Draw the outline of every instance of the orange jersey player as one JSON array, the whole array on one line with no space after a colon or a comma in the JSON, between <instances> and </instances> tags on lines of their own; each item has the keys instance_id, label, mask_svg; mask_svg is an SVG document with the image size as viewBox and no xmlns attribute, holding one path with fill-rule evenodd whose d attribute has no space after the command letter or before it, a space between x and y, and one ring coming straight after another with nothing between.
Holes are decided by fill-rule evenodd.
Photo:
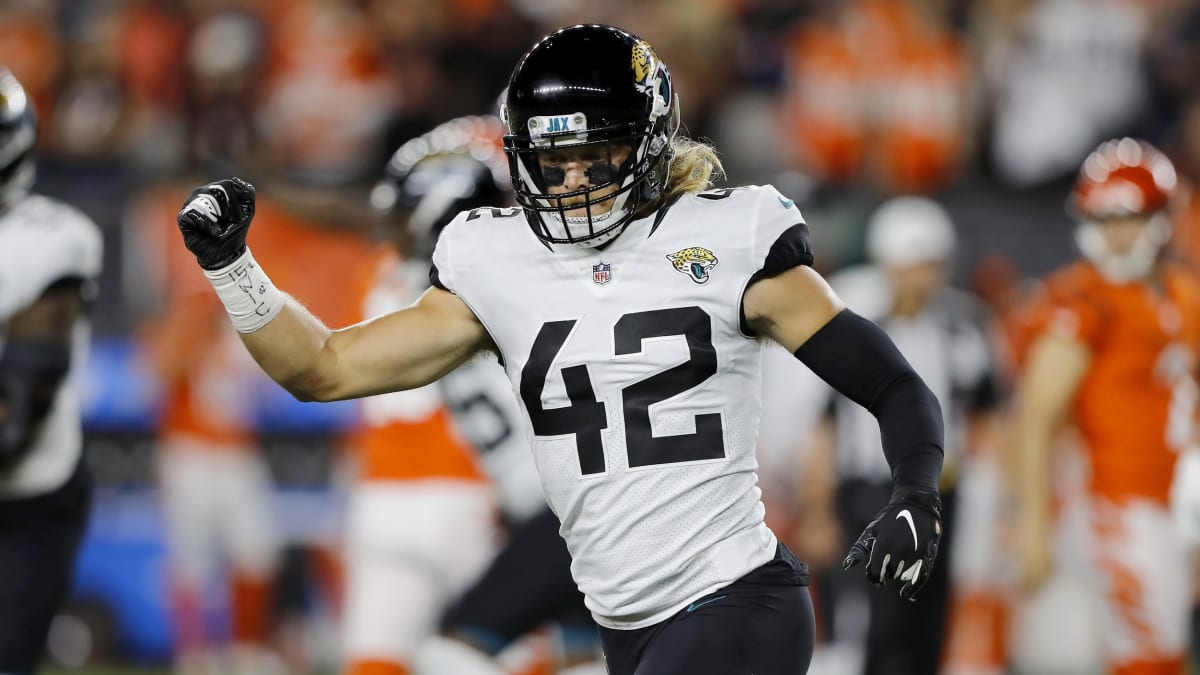
<instances>
[{"instance_id":1,"label":"orange jersey player","mask_svg":"<svg viewBox=\"0 0 1200 675\"><path fill-rule=\"evenodd\" d=\"M1114 675L1173 675L1185 673L1186 632L1191 600L1187 553L1168 511L1168 496L1177 456L1191 441L1197 398L1195 372L1200 333L1200 280L1187 270L1162 259L1160 252L1171 234L1164 212L1175 184L1175 171L1165 156L1146 143L1127 138L1104 143L1085 160L1071 199L1071 209L1081 220L1075 237L1084 257L1049 277L1040 302L1038 328L1021 370L1016 431L1019 479L1015 485L1021 506L1016 536L1022 577L1027 589L1035 589L1047 578L1052 566L1050 547L1050 458L1061 422L1072 422L1089 465L1085 498L1073 511L1079 514L1087 570L1071 573L1085 584L1095 603L1106 664Z\"/></svg>"}]
</instances>

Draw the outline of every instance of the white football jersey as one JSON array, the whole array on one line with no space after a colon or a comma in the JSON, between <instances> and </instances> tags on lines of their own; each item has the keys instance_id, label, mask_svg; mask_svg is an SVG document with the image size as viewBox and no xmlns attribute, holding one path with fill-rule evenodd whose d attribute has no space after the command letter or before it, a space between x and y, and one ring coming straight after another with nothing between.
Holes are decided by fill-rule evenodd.
<instances>
[{"instance_id":1,"label":"white football jersey","mask_svg":"<svg viewBox=\"0 0 1200 675\"><path fill-rule=\"evenodd\" d=\"M791 201L769 186L719 190L684 196L670 206L632 224L604 250L572 245L548 245L535 238L520 209L478 209L461 214L444 230L434 255L434 283L455 293L469 305L494 340L525 415L523 421L547 500L561 522L561 530L573 558L572 573L598 623L615 628L637 628L659 622L695 599L728 584L772 559L778 542L765 524L754 453L760 401L760 344L742 322L741 299L752 278L766 267L776 272L811 261L803 219Z\"/></svg>"},{"instance_id":2,"label":"white football jersey","mask_svg":"<svg viewBox=\"0 0 1200 675\"><path fill-rule=\"evenodd\" d=\"M70 206L39 195L31 195L0 216L0 326L4 325L11 317L34 302L54 282L65 277L96 278L100 272L102 245L99 229L90 219ZM62 485L70 476L79 458L82 446L79 383L89 335L86 322L81 321L75 332L71 368L63 382L30 452L14 468L0 473L0 498L13 498L45 493ZM0 329L0 351L3 347L5 330Z\"/></svg>"}]
</instances>

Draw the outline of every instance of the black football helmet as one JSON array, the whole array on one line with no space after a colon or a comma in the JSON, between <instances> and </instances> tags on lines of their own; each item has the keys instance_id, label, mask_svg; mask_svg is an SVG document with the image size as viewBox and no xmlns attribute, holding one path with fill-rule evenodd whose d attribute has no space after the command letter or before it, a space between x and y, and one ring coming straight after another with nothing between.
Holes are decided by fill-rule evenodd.
<instances>
[{"instance_id":1,"label":"black football helmet","mask_svg":"<svg viewBox=\"0 0 1200 675\"><path fill-rule=\"evenodd\" d=\"M426 259L430 258L440 232L461 211L482 207L500 207L510 204L509 181L501 147L504 126L495 116L467 116L451 120L401 145L391 157L385 169L385 176L373 189L370 198L372 207L392 225L400 227L406 255Z\"/></svg>"},{"instance_id":2,"label":"black football helmet","mask_svg":"<svg viewBox=\"0 0 1200 675\"><path fill-rule=\"evenodd\" d=\"M30 193L35 177L34 150L36 135L36 117L33 106L20 83L7 69L0 68L0 214L6 211Z\"/></svg>"},{"instance_id":3,"label":"black football helmet","mask_svg":"<svg viewBox=\"0 0 1200 675\"><path fill-rule=\"evenodd\" d=\"M504 144L517 203L524 208L534 233L545 242L599 245L616 237L641 208L664 194L671 155L671 140L679 127L679 108L669 72L646 41L621 29L604 25L577 25L557 31L538 42L518 63L510 80L501 116L507 127ZM562 185L561 173L546 180L537 155L569 146L584 146L594 157L614 156L613 148L622 144L632 149L626 160L599 173L589 169L590 186L550 197L547 185ZM611 210L597 214L595 206L609 201ZM567 211L584 210L585 216L567 217Z\"/></svg>"}]
</instances>

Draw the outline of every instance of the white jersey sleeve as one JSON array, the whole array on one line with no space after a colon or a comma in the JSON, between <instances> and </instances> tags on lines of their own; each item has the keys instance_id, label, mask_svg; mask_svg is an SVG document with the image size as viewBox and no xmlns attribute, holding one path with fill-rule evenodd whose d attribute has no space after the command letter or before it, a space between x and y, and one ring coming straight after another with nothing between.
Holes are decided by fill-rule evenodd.
<instances>
[{"instance_id":1,"label":"white jersey sleeve","mask_svg":"<svg viewBox=\"0 0 1200 675\"><path fill-rule=\"evenodd\" d=\"M798 265L812 265L814 260L809 241L808 228L803 217L792 199L785 197L773 186L767 185L754 190L758 197L754 221L752 255L758 262L764 276L773 276Z\"/></svg>"},{"instance_id":2,"label":"white jersey sleeve","mask_svg":"<svg viewBox=\"0 0 1200 675\"><path fill-rule=\"evenodd\" d=\"M35 195L24 200L0 218L0 324L31 304L53 283L64 278L95 279L101 268L102 242L98 227L79 211L57 201ZM80 378L89 340L89 327L82 319L76 326L73 337L71 369L60 387L40 433L26 457L0 478L0 499L29 496L48 492L60 486L69 478L79 459L82 448L82 434L80 418ZM0 331L0 349L3 349L2 331Z\"/></svg>"},{"instance_id":3,"label":"white jersey sleeve","mask_svg":"<svg viewBox=\"0 0 1200 675\"><path fill-rule=\"evenodd\" d=\"M101 238L97 226L80 212L64 204L36 195L24 200L0 218L0 323L32 304L53 282L70 277L93 279L99 274L101 259Z\"/></svg>"}]
</instances>

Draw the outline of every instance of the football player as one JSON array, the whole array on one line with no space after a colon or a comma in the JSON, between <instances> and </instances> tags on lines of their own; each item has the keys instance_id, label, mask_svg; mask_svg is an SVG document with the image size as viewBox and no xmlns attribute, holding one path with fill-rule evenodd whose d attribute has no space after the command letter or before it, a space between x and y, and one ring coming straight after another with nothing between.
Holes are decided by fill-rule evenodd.
<instances>
[{"instance_id":1,"label":"football player","mask_svg":"<svg viewBox=\"0 0 1200 675\"><path fill-rule=\"evenodd\" d=\"M1037 335L1024 357L1019 387L1016 432L1019 472L1014 486L1021 507L1017 540L1021 575L1026 589L1039 589L1052 570L1051 527L1051 461L1063 424L1072 423L1090 465L1083 503L1069 503L1063 513L1078 515L1088 566L1068 573L1087 587L1096 606L1106 665L1114 675L1153 675L1184 672L1192 584L1184 540L1174 528L1167 502L1177 457L1192 444L1197 400L1195 373L1200 335L1200 279L1160 255L1171 234L1166 212L1177 178L1171 162L1159 151L1143 141L1125 138L1104 142L1085 159L1069 201L1070 212L1080 220L1075 235L1082 257L1048 277L1038 310ZM1051 646L1058 652L1070 647L1060 642Z\"/></svg>"},{"instance_id":2,"label":"football player","mask_svg":"<svg viewBox=\"0 0 1200 675\"><path fill-rule=\"evenodd\" d=\"M794 203L770 186L709 190L721 166L712 148L679 136L679 105L667 68L646 41L613 26L579 25L546 36L519 61L509 82L502 118L517 208L483 208L462 213L443 230L433 256L432 287L411 307L333 332L274 286L244 243L254 204L254 188L237 178L197 187L178 215L180 229L255 358L269 375L301 399L336 400L424 386L485 350L497 353L517 395L544 492L572 556L571 573L600 629L608 669L612 674L749 673L764 675L804 672L811 657L814 626L806 569L765 525L754 454L759 402L759 354L766 339L780 343L840 391L871 410L879 420L895 486L890 500L854 545L844 565L864 564L869 582L894 584L908 598L927 580L941 534L938 482L942 463L942 421L938 401L878 327L847 310L813 268L806 226Z\"/></svg>"},{"instance_id":3,"label":"football player","mask_svg":"<svg viewBox=\"0 0 1200 675\"><path fill-rule=\"evenodd\" d=\"M545 503L530 448L521 430L521 412L507 377L494 358L479 358L470 360L440 380L437 386L456 427L471 444L496 491L501 514L512 530L507 542L478 580L451 606L442 624L446 638L435 639L420 650L419 673L503 673L494 658L532 630L552 620L556 625L563 661L571 665L596 658L596 628L570 575L570 556L558 531L558 521ZM373 207L382 211L410 281L419 273L426 280L435 246L441 231L463 210L510 205L511 185L501 143L505 128L496 116L471 116L454 119L402 145L390 159L384 180L372 192ZM408 461L396 447L386 447L398 463ZM394 606L390 597L379 595L377 587L372 593L379 603Z\"/></svg>"},{"instance_id":4,"label":"football player","mask_svg":"<svg viewBox=\"0 0 1200 675\"><path fill-rule=\"evenodd\" d=\"M87 520L91 485L82 457L79 375L87 344L86 303L101 266L101 235L92 220L65 204L31 193L34 177L35 112L21 85L10 72L0 68L0 578L0 673L33 673L42 658L51 621L68 594L76 550Z\"/></svg>"}]
</instances>

